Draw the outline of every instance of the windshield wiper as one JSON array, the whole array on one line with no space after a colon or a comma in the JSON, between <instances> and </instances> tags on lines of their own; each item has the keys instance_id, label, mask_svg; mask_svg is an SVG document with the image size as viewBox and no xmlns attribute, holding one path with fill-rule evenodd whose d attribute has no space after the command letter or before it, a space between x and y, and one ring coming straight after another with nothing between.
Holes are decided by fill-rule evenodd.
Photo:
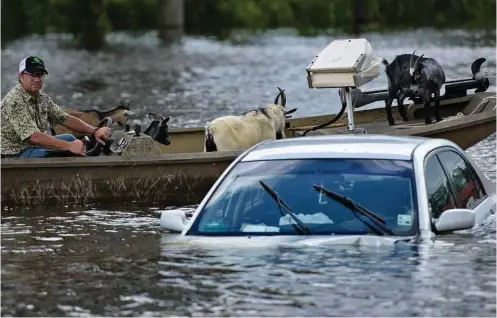
<instances>
[{"instance_id":1,"label":"windshield wiper","mask_svg":"<svg viewBox=\"0 0 497 318\"><path fill-rule=\"evenodd\" d=\"M284 217L285 215L281 208L283 207L296 223L291 223L299 234L311 234L311 232L309 228L293 213L287 203L284 202L279 196L277 192L273 190L270 186L261 180L259 181L262 186L271 196L278 204L280 214Z\"/></svg>"},{"instance_id":2,"label":"windshield wiper","mask_svg":"<svg viewBox=\"0 0 497 318\"><path fill-rule=\"evenodd\" d=\"M382 235L385 233L392 235L394 235L392 230L388 228L385 221L379 216L359 204L355 202L351 199L327 189L321 186L313 185L313 189L320 192L324 194L328 197L334 200L351 210L356 217L377 234ZM357 212L371 220L377 227L372 227L369 223L365 221L354 213Z\"/></svg>"}]
</instances>

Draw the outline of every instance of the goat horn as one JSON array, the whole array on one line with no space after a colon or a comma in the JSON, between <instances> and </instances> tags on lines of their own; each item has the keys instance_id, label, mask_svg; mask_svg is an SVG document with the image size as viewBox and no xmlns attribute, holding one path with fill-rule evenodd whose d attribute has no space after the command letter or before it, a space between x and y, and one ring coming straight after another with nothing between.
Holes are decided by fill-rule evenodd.
<instances>
[{"instance_id":1,"label":"goat horn","mask_svg":"<svg viewBox=\"0 0 497 318\"><path fill-rule=\"evenodd\" d=\"M286 96L283 90L279 87L277 87L279 91L279 93L275 99L274 104L278 104L279 98L281 94L281 105L284 107L286 104Z\"/></svg>"},{"instance_id":2,"label":"goat horn","mask_svg":"<svg viewBox=\"0 0 497 318\"><path fill-rule=\"evenodd\" d=\"M415 63L413 67L414 68L416 68L420 59L425 55L423 54L419 57L418 58Z\"/></svg>"},{"instance_id":3,"label":"goat horn","mask_svg":"<svg viewBox=\"0 0 497 318\"><path fill-rule=\"evenodd\" d=\"M284 92L284 90L282 90L279 88L278 88L281 92L282 95L281 96L282 100L281 98L282 103L281 104L283 107L286 106L286 96Z\"/></svg>"},{"instance_id":4,"label":"goat horn","mask_svg":"<svg viewBox=\"0 0 497 318\"><path fill-rule=\"evenodd\" d=\"M409 65L411 68L413 64L412 63L412 58L414 55L416 51L414 50L410 57L410 61Z\"/></svg>"},{"instance_id":5,"label":"goat horn","mask_svg":"<svg viewBox=\"0 0 497 318\"><path fill-rule=\"evenodd\" d=\"M274 104L278 104L279 98L281 94L281 92L279 92L274 101Z\"/></svg>"}]
</instances>

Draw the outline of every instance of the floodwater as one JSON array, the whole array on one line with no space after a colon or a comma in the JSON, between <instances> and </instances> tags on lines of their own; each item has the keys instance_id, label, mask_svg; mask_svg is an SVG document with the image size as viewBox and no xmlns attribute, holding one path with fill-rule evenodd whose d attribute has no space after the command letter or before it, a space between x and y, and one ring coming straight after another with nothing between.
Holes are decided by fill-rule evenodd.
<instances>
[{"instance_id":1,"label":"floodwater","mask_svg":"<svg viewBox=\"0 0 497 318\"><path fill-rule=\"evenodd\" d=\"M69 207L48 209L7 209L1 212L1 310L3 316L375 316L496 316L496 235L495 216L490 217L483 226L470 233L437 238L433 244L391 248L333 247L329 246L213 249L171 243L160 229L158 217L161 211L179 207L122 206L93 206L77 209ZM336 90L311 90L306 87L305 66L331 39L326 37L309 38L281 35L263 37L238 45L201 38L186 38L184 44L172 51L156 47L153 36L148 34L135 38L123 35L113 35L110 47L103 52L92 54L57 48L53 37L45 41L34 37L14 43L2 52L2 96L15 81L15 67L23 55L33 53L44 56L50 73L47 89L64 106L90 107L116 103L122 97L128 98L143 118L148 111L158 111L173 115L172 123L179 126L197 125L220 114L243 111L260 106L274 98L278 86L287 89L289 106L299 107L299 116L324 113L339 108ZM416 51L439 58L450 79L470 76L470 62L481 56L488 58L485 65L487 72L495 72L495 43L457 31L450 33L418 32L383 35L368 35L375 51L390 60L397 53ZM466 151L492 180L496 180L496 138L495 134ZM368 85L368 89L385 88L386 80L382 77ZM196 206L180 208L192 212Z\"/></svg>"},{"instance_id":2,"label":"floodwater","mask_svg":"<svg viewBox=\"0 0 497 318\"><path fill-rule=\"evenodd\" d=\"M159 47L155 32L134 36L120 33L109 35L107 48L97 53L61 48L68 46L68 36L52 35L44 38L34 37L12 43L1 54L1 81L2 97L17 82L16 73L20 60L27 55L36 54L44 60L49 73L45 81L45 89L60 106L67 108L94 108L108 109L118 105L121 99L130 102L130 108L139 113L135 117L135 123L148 123L147 112L157 112L171 117L169 125L173 127L203 126L206 122L220 115L239 114L272 102L278 93L277 86L286 89L288 108L298 107L292 117L300 117L338 112L341 107L337 89L308 89L305 69L315 56L332 40L347 36L296 37L291 32L281 31L258 37L243 37L231 42L221 42L203 37L187 37L181 46ZM495 74L496 68L495 34L471 33L456 30L441 32L421 30L388 34L365 34L375 53L391 62L397 54L416 52L437 59L444 69L448 80L471 77L470 63L481 56L487 59L481 69L488 73ZM363 86L363 90L384 89L388 85L383 71L381 76ZM495 91L495 76L493 74L489 90ZM366 108L381 107L382 103L373 103Z\"/></svg>"}]
</instances>

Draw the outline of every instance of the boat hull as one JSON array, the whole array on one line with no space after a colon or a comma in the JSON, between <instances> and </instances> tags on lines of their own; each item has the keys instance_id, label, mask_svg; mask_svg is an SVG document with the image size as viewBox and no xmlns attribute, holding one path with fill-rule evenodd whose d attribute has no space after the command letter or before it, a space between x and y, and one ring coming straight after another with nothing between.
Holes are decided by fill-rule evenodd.
<instances>
[{"instance_id":1,"label":"boat hull","mask_svg":"<svg viewBox=\"0 0 497 318\"><path fill-rule=\"evenodd\" d=\"M2 195L2 206L43 205L77 205L98 202L144 202L180 206L198 203L225 169L241 152L203 152L204 130L200 128L172 129L171 134L172 143L168 146L160 145L161 151L165 154L144 157L136 156L112 156L32 159L2 159L1 171ZM448 120L430 125L419 124L424 119L422 105L409 105L410 122L402 123L395 106L392 111L395 115L397 126L389 126L385 120L386 116L383 108L355 112L354 116L356 127L363 128L370 134L409 135L448 139L467 149L495 132L496 128L495 103L495 93L481 93L447 100L441 103L441 113ZM287 124L286 137L300 137L304 130L314 125L323 123L331 119L334 115L290 119ZM346 118L341 118L330 127L311 132L307 135L346 133ZM457 117L458 112L465 115Z\"/></svg>"}]
</instances>

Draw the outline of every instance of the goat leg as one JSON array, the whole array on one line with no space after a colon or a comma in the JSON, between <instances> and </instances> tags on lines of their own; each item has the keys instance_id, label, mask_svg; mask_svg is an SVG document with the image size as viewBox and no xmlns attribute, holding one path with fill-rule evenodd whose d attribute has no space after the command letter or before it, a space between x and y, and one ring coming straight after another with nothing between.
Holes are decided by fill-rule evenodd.
<instances>
[{"instance_id":1,"label":"goat leg","mask_svg":"<svg viewBox=\"0 0 497 318\"><path fill-rule=\"evenodd\" d=\"M391 92L390 91L386 102L385 107L386 112L389 125L391 126L395 125L395 123L392 115L391 106L393 99Z\"/></svg>"},{"instance_id":2,"label":"goat leg","mask_svg":"<svg viewBox=\"0 0 497 318\"><path fill-rule=\"evenodd\" d=\"M436 91L434 94L435 104L434 102L435 112L435 117L437 122L443 121L440 115L440 111L439 107L440 101L440 91Z\"/></svg>"},{"instance_id":3,"label":"goat leg","mask_svg":"<svg viewBox=\"0 0 497 318\"><path fill-rule=\"evenodd\" d=\"M425 119L425 124L431 124L432 122L432 116L431 107L430 96L429 92L425 89L422 96L423 96L424 107Z\"/></svg>"},{"instance_id":4,"label":"goat leg","mask_svg":"<svg viewBox=\"0 0 497 318\"><path fill-rule=\"evenodd\" d=\"M409 121L408 120L405 108L403 103L406 96L402 93L400 93L397 99L398 109L403 121L405 122Z\"/></svg>"}]
</instances>

